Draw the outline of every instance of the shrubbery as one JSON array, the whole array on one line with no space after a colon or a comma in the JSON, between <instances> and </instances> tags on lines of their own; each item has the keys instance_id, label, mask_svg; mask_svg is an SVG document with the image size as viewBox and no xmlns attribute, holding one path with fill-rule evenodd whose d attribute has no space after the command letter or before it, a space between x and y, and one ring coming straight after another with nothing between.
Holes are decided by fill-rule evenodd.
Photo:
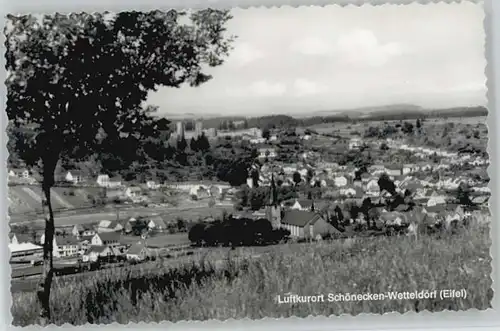
<instances>
[{"instance_id":1,"label":"shrubbery","mask_svg":"<svg viewBox=\"0 0 500 331\"><path fill-rule=\"evenodd\" d=\"M230 217L223 221L217 221L210 224L202 223L198 223L191 227L188 235L190 241L197 245L216 246L249 246L275 244L288 239L290 232L283 229L273 229L271 223L266 219L261 219L255 220L243 218L237 219Z\"/></svg>"}]
</instances>

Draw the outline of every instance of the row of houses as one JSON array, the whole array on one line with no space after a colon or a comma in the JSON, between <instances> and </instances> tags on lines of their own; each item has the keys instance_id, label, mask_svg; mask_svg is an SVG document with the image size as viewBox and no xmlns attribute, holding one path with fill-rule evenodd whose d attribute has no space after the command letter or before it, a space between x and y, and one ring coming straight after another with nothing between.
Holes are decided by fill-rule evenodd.
<instances>
[{"instance_id":1,"label":"row of houses","mask_svg":"<svg viewBox=\"0 0 500 331\"><path fill-rule=\"evenodd\" d=\"M177 182L169 183L165 185L169 189L189 194L189 196L194 197L198 199L202 199L211 197L215 198L219 198L223 195L229 197L236 191L228 184L219 182L203 181L188 181L186 182Z\"/></svg>"},{"instance_id":2,"label":"row of houses","mask_svg":"<svg viewBox=\"0 0 500 331\"><path fill-rule=\"evenodd\" d=\"M466 162L472 165L477 166L485 166L489 165L489 159L478 156L474 156L469 154L460 154L456 152L452 152L441 149L421 146L412 146L406 143L389 139L387 141L389 147L396 149L413 152L414 155L420 158L425 159L433 155L449 160L449 163L454 164L462 164Z\"/></svg>"},{"instance_id":3,"label":"row of houses","mask_svg":"<svg viewBox=\"0 0 500 331\"><path fill-rule=\"evenodd\" d=\"M278 205L271 205L262 210L254 212L250 214L243 212L235 215L236 218L242 217L255 219L266 218L270 220L274 228L281 228L289 230L291 238L306 239L318 239L329 235L341 233L340 231L329 222L329 216L334 213L331 202L325 201L316 201L305 199L296 199L292 202L285 202ZM393 211L389 211L384 207L374 207L378 215L377 223L387 225L396 225L400 226L404 224L408 225L417 222L431 224L441 222L448 224L454 221L462 221L467 217L471 216L471 212L466 211L461 205L449 203L440 203L432 206L422 206L416 207L409 211L407 205L401 205ZM335 204L343 213L344 219L351 223L361 223L365 222L363 213L359 213L355 216L350 214L347 205L340 204Z\"/></svg>"},{"instance_id":4,"label":"row of houses","mask_svg":"<svg viewBox=\"0 0 500 331\"><path fill-rule=\"evenodd\" d=\"M122 232L129 235L133 230L134 224L138 220L134 218L131 218L123 221L111 220L101 220L96 226L89 224L78 224L73 226L71 233L75 238L93 236L99 233L115 233ZM167 229L167 225L161 216L151 216L144 220L146 224L146 228L148 231L163 232Z\"/></svg>"},{"instance_id":5,"label":"row of houses","mask_svg":"<svg viewBox=\"0 0 500 331\"><path fill-rule=\"evenodd\" d=\"M143 260L148 252L147 246L143 240L140 240L136 243L131 245L120 242L120 234L117 232L108 232L104 233L96 233L92 235L85 235L76 237L71 235L55 235L53 241L53 254L54 258L64 258L81 257L84 262L91 261L96 261L98 257L120 256L124 256L128 259L135 260ZM11 251L11 258L40 256L43 252L43 245L45 241L45 235L42 234L39 245L33 242L33 238L25 235L12 233L10 237L9 247Z\"/></svg>"},{"instance_id":6,"label":"row of houses","mask_svg":"<svg viewBox=\"0 0 500 331\"><path fill-rule=\"evenodd\" d=\"M36 171L28 169L10 169L8 172L9 180L12 181L19 179L29 182L38 181L40 180L40 176ZM122 188L125 184L121 176L110 176L106 174L98 174L94 183L101 187L108 188ZM73 169L64 173L60 179L72 184L77 185L85 183L86 184L92 184L92 179L88 177L85 173L79 170ZM150 189L158 189L161 185L153 180L149 180L144 183L145 188ZM138 187L131 186L126 189L134 190L138 190Z\"/></svg>"}]
</instances>

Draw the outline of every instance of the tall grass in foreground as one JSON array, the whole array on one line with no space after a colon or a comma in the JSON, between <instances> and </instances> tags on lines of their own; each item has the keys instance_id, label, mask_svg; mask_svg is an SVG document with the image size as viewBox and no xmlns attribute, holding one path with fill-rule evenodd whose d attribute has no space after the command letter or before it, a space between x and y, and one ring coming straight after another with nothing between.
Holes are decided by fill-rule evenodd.
<instances>
[{"instance_id":1,"label":"tall grass in foreground","mask_svg":"<svg viewBox=\"0 0 500 331\"><path fill-rule=\"evenodd\" d=\"M205 261L192 262L178 268L168 270L164 268L136 273L125 270L114 270L99 272L95 278L85 277L81 281L56 283L51 300L55 324L112 323L217 319L278 317L318 315L399 312L428 310L435 311L445 310L486 309L491 307L492 291L489 225L474 223L469 229L439 237L423 236L418 238L404 237L382 237L353 239L300 245L291 250L289 245L276 246L274 251L257 259L227 260L221 268ZM295 304L277 304L275 297L289 292L302 295L337 293L378 293L388 291L401 291L457 289L467 289L467 299L433 299L421 300L305 303ZM22 326L37 323L36 297L34 293L14 293L12 313L15 325Z\"/></svg>"}]
</instances>

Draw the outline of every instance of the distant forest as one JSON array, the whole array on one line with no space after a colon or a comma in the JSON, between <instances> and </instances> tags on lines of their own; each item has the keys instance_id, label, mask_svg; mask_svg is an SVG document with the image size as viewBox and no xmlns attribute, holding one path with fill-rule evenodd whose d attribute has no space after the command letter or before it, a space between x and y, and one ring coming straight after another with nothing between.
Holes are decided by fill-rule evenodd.
<instances>
[{"instance_id":1,"label":"distant forest","mask_svg":"<svg viewBox=\"0 0 500 331\"><path fill-rule=\"evenodd\" d=\"M478 106L476 107L468 107L428 110L414 109L410 110L406 109L395 109L375 111L362 114L353 111L354 115L350 115L346 112L334 115L303 117L305 118L297 118L286 115L274 115L248 118L231 116L225 117L215 117L202 120L204 128L213 128L220 129L224 123L233 122L238 122L242 123L235 128L251 127L266 128L285 128L301 126L310 126L324 123L347 122L381 121L400 120L410 120L436 118L447 118L487 116L488 110L484 107ZM173 121L172 125L175 125L175 121ZM188 129L193 125L189 125Z\"/></svg>"}]
</instances>

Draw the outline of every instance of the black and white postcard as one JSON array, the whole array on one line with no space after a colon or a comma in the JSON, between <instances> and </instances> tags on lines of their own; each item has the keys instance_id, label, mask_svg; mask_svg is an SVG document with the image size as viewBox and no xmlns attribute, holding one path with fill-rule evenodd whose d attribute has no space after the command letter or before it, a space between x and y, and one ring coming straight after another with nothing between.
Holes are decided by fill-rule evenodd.
<instances>
[{"instance_id":1,"label":"black and white postcard","mask_svg":"<svg viewBox=\"0 0 500 331\"><path fill-rule=\"evenodd\" d=\"M68 14L11 14L5 27L8 156L9 241L13 324L17 326L63 324L76 325L145 322L276 318L342 315L483 310L490 308L493 297L489 199L487 103L484 15L483 3L463 2L396 5L266 7L107 12L79 12Z\"/></svg>"}]
</instances>

